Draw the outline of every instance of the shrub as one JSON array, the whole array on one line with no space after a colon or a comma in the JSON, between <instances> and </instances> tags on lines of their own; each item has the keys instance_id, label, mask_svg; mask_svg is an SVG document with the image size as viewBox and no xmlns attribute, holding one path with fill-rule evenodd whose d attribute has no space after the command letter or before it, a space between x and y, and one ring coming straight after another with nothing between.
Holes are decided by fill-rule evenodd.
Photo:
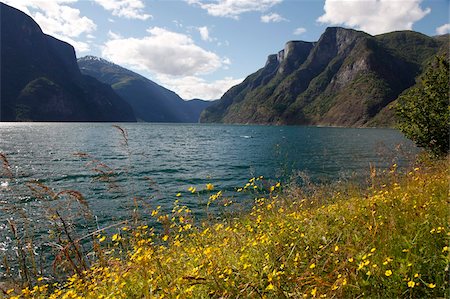
<instances>
[{"instance_id":1,"label":"shrub","mask_svg":"<svg viewBox=\"0 0 450 299\"><path fill-rule=\"evenodd\" d=\"M445 57L438 55L423 76L419 85L411 89L399 98L399 102L397 106L397 114L399 117L399 128L407 137L415 142L418 146L426 149L433 154L438 156L443 155L449 152L449 135L450 131L449 122L450 115L449 96L449 64Z\"/></svg>"}]
</instances>

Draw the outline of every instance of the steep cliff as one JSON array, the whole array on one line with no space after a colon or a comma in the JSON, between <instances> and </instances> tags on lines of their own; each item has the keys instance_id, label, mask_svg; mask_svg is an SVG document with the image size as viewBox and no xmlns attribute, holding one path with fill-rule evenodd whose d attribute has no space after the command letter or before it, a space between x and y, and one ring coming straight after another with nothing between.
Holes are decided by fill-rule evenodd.
<instances>
[{"instance_id":1,"label":"steep cliff","mask_svg":"<svg viewBox=\"0 0 450 299\"><path fill-rule=\"evenodd\" d=\"M44 33L32 18L20 11L0 2L1 40L1 92L0 121L136 121L130 106L124 101L107 85L102 83L91 77L82 75L77 65L74 48L70 45Z\"/></svg>"},{"instance_id":2,"label":"steep cliff","mask_svg":"<svg viewBox=\"0 0 450 299\"><path fill-rule=\"evenodd\" d=\"M264 67L248 77L240 84L231 89L216 103L204 111L201 116L201 122L250 123L301 124L349 126L390 125L393 120L392 115L384 109L399 96L401 92L415 84L415 80L431 57L448 44L441 40L410 31L395 32L378 36L372 36L364 32L341 28L333 27L327 29L316 43L298 42L288 42L283 50L275 55L270 55Z\"/></svg>"},{"instance_id":3,"label":"steep cliff","mask_svg":"<svg viewBox=\"0 0 450 299\"><path fill-rule=\"evenodd\" d=\"M197 123L201 112L213 102L198 100L184 101L175 92L171 91L140 75L113 63L97 57L91 56L87 56L77 60L82 73L96 78L100 81L109 85L125 100L130 104L133 109L138 120L149 122L184 122Z\"/></svg>"}]
</instances>

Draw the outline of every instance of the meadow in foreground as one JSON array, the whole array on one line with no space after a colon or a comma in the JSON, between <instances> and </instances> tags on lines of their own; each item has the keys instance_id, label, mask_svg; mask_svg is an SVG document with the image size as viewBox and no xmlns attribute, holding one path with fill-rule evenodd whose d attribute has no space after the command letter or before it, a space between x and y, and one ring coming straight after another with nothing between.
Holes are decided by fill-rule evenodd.
<instances>
[{"instance_id":1,"label":"meadow in foreground","mask_svg":"<svg viewBox=\"0 0 450 299\"><path fill-rule=\"evenodd\" d=\"M253 178L240 191L266 189L266 194L256 192L254 205L250 213L196 224L188 208L175 204L172 214L163 216L158 208L151 212L164 228L160 234L145 225L134 229L124 226L111 235L98 235L98 243L103 249L104 255L88 270L69 278L65 283L48 285L45 278L38 279L36 286L20 290L7 290L11 298L358 298L428 298L445 297L448 292L449 239L448 214L448 160L422 163L401 175L397 173L394 165L390 172L379 176L372 170L372 185L366 189L348 185L317 187L309 192L295 186L263 186L261 178ZM210 204L228 205L230 201L224 194L208 184L205 189L209 195ZM190 192L198 192L193 187Z\"/></svg>"}]
</instances>

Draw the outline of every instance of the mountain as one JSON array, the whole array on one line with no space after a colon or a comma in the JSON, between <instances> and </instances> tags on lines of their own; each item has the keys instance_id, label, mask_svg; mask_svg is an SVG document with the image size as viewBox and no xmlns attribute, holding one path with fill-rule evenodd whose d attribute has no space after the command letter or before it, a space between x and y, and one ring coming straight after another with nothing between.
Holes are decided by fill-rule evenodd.
<instances>
[{"instance_id":1,"label":"mountain","mask_svg":"<svg viewBox=\"0 0 450 299\"><path fill-rule=\"evenodd\" d=\"M125 100L131 105L138 120L149 122L183 122L194 123L198 122L200 113L213 102L208 101L197 100L185 101L175 93L136 73L103 59L92 56L87 56L77 60L82 73L94 77L100 81L109 85Z\"/></svg>"},{"instance_id":2,"label":"mountain","mask_svg":"<svg viewBox=\"0 0 450 299\"><path fill-rule=\"evenodd\" d=\"M1 40L1 94L0 121L136 121L130 106L123 100L108 86L91 77L82 75L77 65L74 48L70 45L51 36L44 34L38 25L32 18L20 11L0 2Z\"/></svg>"},{"instance_id":3,"label":"mountain","mask_svg":"<svg viewBox=\"0 0 450 299\"><path fill-rule=\"evenodd\" d=\"M401 31L375 36L359 31L335 27L330 27L325 31L317 42L289 41L279 53L269 56L264 67L249 76L240 84L227 91L220 100L206 109L201 116L201 122L284 124L349 126L368 126L391 125L394 119L392 110L388 108L403 91L414 85L418 77L435 54L449 46L448 36L434 38L412 31Z\"/></svg>"}]
</instances>

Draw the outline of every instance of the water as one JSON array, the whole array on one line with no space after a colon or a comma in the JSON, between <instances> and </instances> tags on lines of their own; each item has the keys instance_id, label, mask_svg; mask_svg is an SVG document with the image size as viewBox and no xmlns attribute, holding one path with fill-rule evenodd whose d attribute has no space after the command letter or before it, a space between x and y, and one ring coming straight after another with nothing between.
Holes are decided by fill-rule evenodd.
<instances>
[{"instance_id":1,"label":"water","mask_svg":"<svg viewBox=\"0 0 450 299\"><path fill-rule=\"evenodd\" d=\"M185 196L190 195L186 188L193 186L203 190L206 183L213 183L217 189L229 190L242 185L251 177L261 175L273 180L287 178L296 170L305 172L314 180L332 181L353 175L367 174L370 162L381 168L390 166L394 161L404 165L410 157L397 149L402 148L414 152L414 146L396 130L386 129L363 129L269 126L204 125L192 124L121 124L128 134L128 146L124 145L122 135L112 124L98 123L0 123L0 152L6 154L17 180L13 183L17 185L35 179L57 190L74 189L84 194L99 218L119 218L127 204L133 196L158 198L158 205L171 207L175 193L182 192ZM92 170L97 163L87 163L95 158L115 171L112 179L116 186L112 193L107 183L96 180L99 174ZM0 191L13 186L4 177ZM78 157L75 153L89 153L89 158Z\"/></svg>"},{"instance_id":2,"label":"water","mask_svg":"<svg viewBox=\"0 0 450 299\"><path fill-rule=\"evenodd\" d=\"M119 124L128 133L128 145L124 145L124 140L118 129L111 124L99 123L0 123L0 153L4 153L8 159L14 178L8 178L4 173L0 180L0 202L3 206L7 204L26 211L33 222L46 222L41 203L24 183L36 180L52 188L55 192L68 189L80 191L86 198L97 219L97 227L103 227L124 219L129 219L134 203L133 198L139 197L152 207L160 206L164 212L170 211L178 193L183 193L179 200L190 207L196 216L201 218L206 206L199 204L199 197L186 190L191 186L204 190L206 182L214 184L216 190L224 190L231 193L254 176L262 176L271 181L285 180L296 171L306 172L313 181L333 181L350 177L363 178L367 176L370 163L380 168L386 168L393 164L406 165L411 158L410 154L418 150L395 129L363 129L273 126L180 124L151 124L145 123ZM6 231L6 219L12 215L0 209L0 232ZM92 170L96 167L113 173L103 182L98 173ZM8 242L0 239L0 247L5 247ZM84 152L87 156L73 155ZM98 166L100 162L109 167ZM52 208L53 203L46 203Z\"/></svg>"}]
</instances>

